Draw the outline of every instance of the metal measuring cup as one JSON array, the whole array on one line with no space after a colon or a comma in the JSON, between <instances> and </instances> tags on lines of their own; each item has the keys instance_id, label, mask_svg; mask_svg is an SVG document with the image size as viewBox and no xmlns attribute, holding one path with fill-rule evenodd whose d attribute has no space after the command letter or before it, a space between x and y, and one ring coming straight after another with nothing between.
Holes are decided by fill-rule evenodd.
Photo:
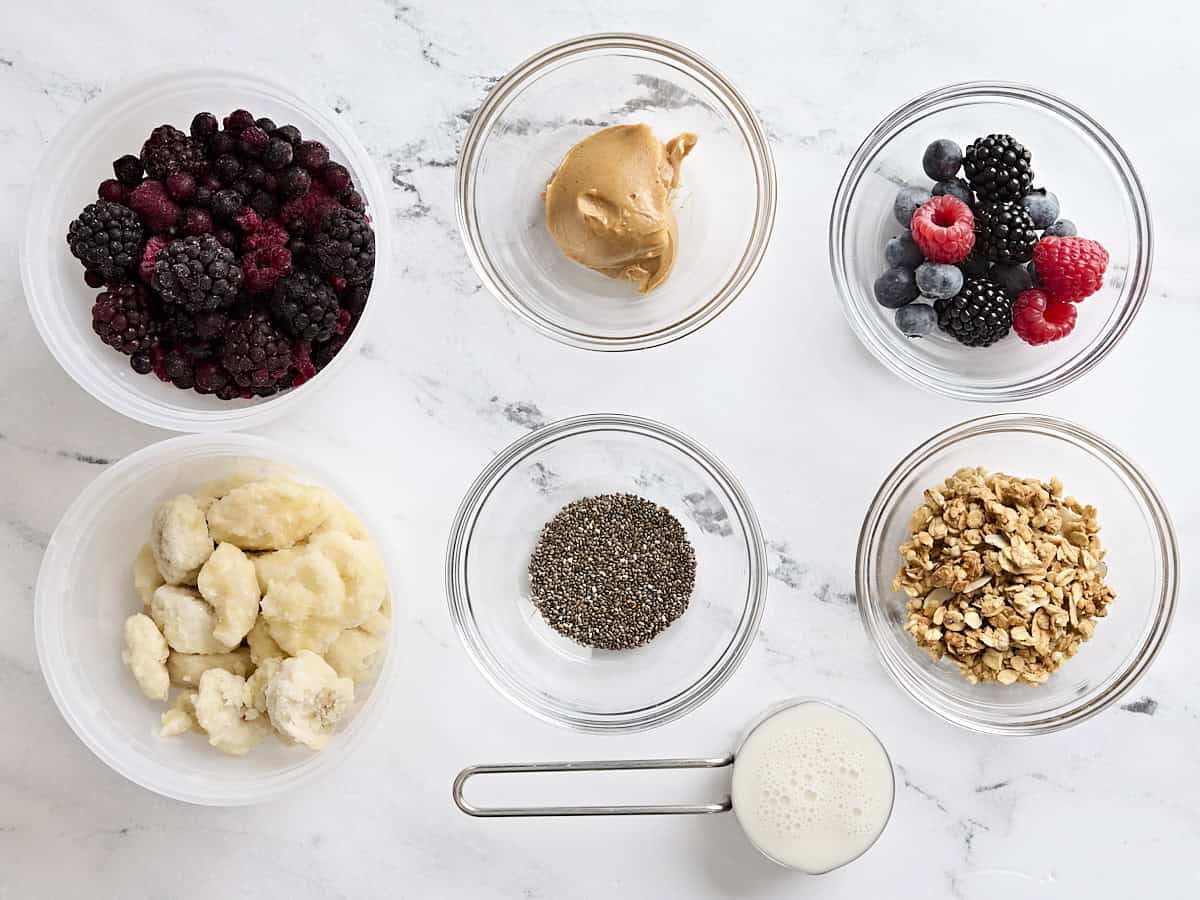
<instances>
[{"instance_id":1,"label":"metal measuring cup","mask_svg":"<svg viewBox=\"0 0 1200 900\"><path fill-rule=\"evenodd\" d=\"M739 819L750 844L762 855L778 865L810 874L823 874L853 862L874 845L888 825L894 806L895 788L894 767L885 746L872 729L861 719L840 705L819 698L799 697L770 706L756 717L742 734L734 751L723 756L711 758L690 758L603 760L474 765L464 768L454 780L452 794L455 804L464 814L481 818L652 815L704 815L733 810L732 796L728 794L717 802L693 804L562 805L542 806L478 806L465 799L465 785L476 776L510 774L715 769L735 766L737 757L755 730L779 713L797 706L812 703L830 708L855 720L874 738L888 763L891 780L891 801L879 831L856 855L836 865L816 871L791 865L773 856L754 840Z\"/></svg>"}]
</instances>

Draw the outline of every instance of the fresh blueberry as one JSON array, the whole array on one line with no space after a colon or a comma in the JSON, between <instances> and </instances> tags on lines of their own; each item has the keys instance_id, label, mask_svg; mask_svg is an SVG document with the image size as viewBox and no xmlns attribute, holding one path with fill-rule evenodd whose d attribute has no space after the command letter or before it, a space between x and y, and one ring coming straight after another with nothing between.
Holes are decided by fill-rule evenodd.
<instances>
[{"instance_id":1,"label":"fresh blueberry","mask_svg":"<svg viewBox=\"0 0 1200 900\"><path fill-rule=\"evenodd\" d=\"M885 258L889 267L901 267L914 269L921 264L924 258L919 248L913 239L910 232L906 230L900 234L889 239L885 247Z\"/></svg>"},{"instance_id":2,"label":"fresh blueberry","mask_svg":"<svg viewBox=\"0 0 1200 900\"><path fill-rule=\"evenodd\" d=\"M1033 222L1034 227L1041 229L1050 227L1057 221L1060 210L1060 205L1057 196L1044 189L1037 189L1025 195L1021 201L1022 205L1028 213Z\"/></svg>"},{"instance_id":3,"label":"fresh blueberry","mask_svg":"<svg viewBox=\"0 0 1200 900\"><path fill-rule=\"evenodd\" d=\"M895 322L898 329L906 336L910 338L917 338L926 336L932 333L937 323L937 315L932 305L921 303L911 303L896 309L895 314Z\"/></svg>"},{"instance_id":4,"label":"fresh blueberry","mask_svg":"<svg viewBox=\"0 0 1200 900\"><path fill-rule=\"evenodd\" d=\"M930 144L924 152L922 163L925 173L935 181L946 181L954 178L963 164L963 153L961 147L953 141L946 139L939 139Z\"/></svg>"},{"instance_id":5,"label":"fresh blueberry","mask_svg":"<svg viewBox=\"0 0 1200 900\"><path fill-rule=\"evenodd\" d=\"M1010 299L1016 299L1022 291L1029 290L1033 285L1033 279L1031 273L1024 267L1019 264L1011 263L998 263L988 272L988 277L997 284Z\"/></svg>"},{"instance_id":6,"label":"fresh blueberry","mask_svg":"<svg viewBox=\"0 0 1200 900\"><path fill-rule=\"evenodd\" d=\"M915 281L921 294L931 299L947 299L954 296L961 290L964 280L963 272L956 265L926 262L918 267L915 272Z\"/></svg>"},{"instance_id":7,"label":"fresh blueberry","mask_svg":"<svg viewBox=\"0 0 1200 900\"><path fill-rule=\"evenodd\" d=\"M1061 219L1045 228L1044 235L1049 236L1067 237L1077 235L1077 228L1071 220Z\"/></svg>"},{"instance_id":8,"label":"fresh blueberry","mask_svg":"<svg viewBox=\"0 0 1200 900\"><path fill-rule=\"evenodd\" d=\"M978 277L983 275L987 272L989 264L988 259L973 251L969 256L958 264L958 266L966 277Z\"/></svg>"},{"instance_id":9,"label":"fresh blueberry","mask_svg":"<svg viewBox=\"0 0 1200 900\"><path fill-rule=\"evenodd\" d=\"M973 207L975 201L975 197L968 183L960 178L950 180L940 181L933 186L931 193L935 196L950 195Z\"/></svg>"},{"instance_id":10,"label":"fresh blueberry","mask_svg":"<svg viewBox=\"0 0 1200 900\"><path fill-rule=\"evenodd\" d=\"M1034 261L1029 261L1025 267L1031 279L1033 287L1040 287L1040 279L1038 277Z\"/></svg>"},{"instance_id":11,"label":"fresh blueberry","mask_svg":"<svg viewBox=\"0 0 1200 900\"><path fill-rule=\"evenodd\" d=\"M887 270L874 281L874 293L878 302L886 308L895 309L909 303L917 297L918 291L913 270L901 267L894 267Z\"/></svg>"},{"instance_id":12,"label":"fresh blueberry","mask_svg":"<svg viewBox=\"0 0 1200 900\"><path fill-rule=\"evenodd\" d=\"M895 217L900 224L906 228L910 226L913 215L918 207L929 201L932 195L929 191L923 188L909 186L901 189L898 193L894 202L893 210Z\"/></svg>"}]
</instances>

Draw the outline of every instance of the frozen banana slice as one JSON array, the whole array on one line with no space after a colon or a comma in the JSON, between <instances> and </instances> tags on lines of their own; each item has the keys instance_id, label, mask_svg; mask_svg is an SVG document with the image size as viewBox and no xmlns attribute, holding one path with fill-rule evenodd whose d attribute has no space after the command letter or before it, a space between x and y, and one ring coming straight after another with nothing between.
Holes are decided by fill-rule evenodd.
<instances>
[{"instance_id":1,"label":"frozen banana slice","mask_svg":"<svg viewBox=\"0 0 1200 900\"><path fill-rule=\"evenodd\" d=\"M332 667L314 653L303 650L299 655L282 661L276 674L267 681L266 702L270 722L284 735L314 750L320 750L327 744L337 724L346 713L353 701L353 682L347 678L340 678Z\"/></svg>"},{"instance_id":2,"label":"frozen banana slice","mask_svg":"<svg viewBox=\"0 0 1200 900\"><path fill-rule=\"evenodd\" d=\"M268 592L271 580L280 578L284 576L294 561L305 548L301 546L279 551L248 554L254 566L259 585L260 592L263 596Z\"/></svg>"},{"instance_id":3,"label":"frozen banana slice","mask_svg":"<svg viewBox=\"0 0 1200 900\"><path fill-rule=\"evenodd\" d=\"M127 618L124 625L124 648L121 659L131 671L143 693L150 699L166 701L169 693L169 678L166 664L168 657L168 644L153 620L144 614L138 613Z\"/></svg>"},{"instance_id":4,"label":"frozen banana slice","mask_svg":"<svg viewBox=\"0 0 1200 900\"><path fill-rule=\"evenodd\" d=\"M150 544L144 544L135 559L133 565L133 573L134 587L142 601L144 609L148 610L154 591L165 582L159 570Z\"/></svg>"},{"instance_id":5,"label":"frozen banana slice","mask_svg":"<svg viewBox=\"0 0 1200 900\"><path fill-rule=\"evenodd\" d=\"M161 719L160 736L165 737L177 736L192 731L203 732L195 718L195 701L198 695L196 690L191 690L180 693L171 709L162 714Z\"/></svg>"},{"instance_id":6,"label":"frozen banana slice","mask_svg":"<svg viewBox=\"0 0 1200 900\"><path fill-rule=\"evenodd\" d=\"M256 666L261 666L268 660L274 658L281 658L285 655L283 651L272 637L266 619L260 616L246 637L251 659Z\"/></svg>"},{"instance_id":7,"label":"frozen banana slice","mask_svg":"<svg viewBox=\"0 0 1200 900\"><path fill-rule=\"evenodd\" d=\"M216 625L216 617L212 608L194 588L164 585L155 590L151 603L150 616L161 630L171 648L181 653L196 654L219 654L228 652L232 647L214 638L213 631Z\"/></svg>"},{"instance_id":8,"label":"frozen banana slice","mask_svg":"<svg viewBox=\"0 0 1200 900\"><path fill-rule=\"evenodd\" d=\"M267 713L266 694L266 688L269 680L277 674L283 662L283 658L268 658L246 681L244 698L246 706L254 711L256 715ZM247 718L255 718L248 711Z\"/></svg>"},{"instance_id":9,"label":"frozen banana slice","mask_svg":"<svg viewBox=\"0 0 1200 900\"><path fill-rule=\"evenodd\" d=\"M251 483L235 488L211 506L208 513L209 528L216 541L226 541L244 550L276 550L289 548L308 537L330 514L329 493L322 488L288 481L271 479Z\"/></svg>"},{"instance_id":10,"label":"frozen banana slice","mask_svg":"<svg viewBox=\"0 0 1200 900\"><path fill-rule=\"evenodd\" d=\"M380 609L387 595L387 579L384 565L374 544L367 540L357 540L344 533L330 532L314 536L309 543L309 549L319 553L332 561L336 566L345 584L346 602L343 617L343 628L357 627L371 614Z\"/></svg>"},{"instance_id":11,"label":"frozen banana slice","mask_svg":"<svg viewBox=\"0 0 1200 900\"><path fill-rule=\"evenodd\" d=\"M243 755L248 752L271 732L271 724L256 713L252 719L247 714L249 710L245 703L245 679L218 668L206 671L201 678L195 705L196 720L207 734L211 745L231 755Z\"/></svg>"},{"instance_id":12,"label":"frozen banana slice","mask_svg":"<svg viewBox=\"0 0 1200 900\"><path fill-rule=\"evenodd\" d=\"M150 544L155 561L165 583L175 585L195 585L200 568L213 552L213 544L203 511L191 496L182 494L162 503L153 516Z\"/></svg>"},{"instance_id":13,"label":"frozen banana slice","mask_svg":"<svg viewBox=\"0 0 1200 900\"><path fill-rule=\"evenodd\" d=\"M253 626L258 615L261 596L254 564L240 549L229 543L221 543L200 570L197 581L199 592L215 611L218 620L212 635L226 646L237 646Z\"/></svg>"},{"instance_id":14,"label":"frozen banana slice","mask_svg":"<svg viewBox=\"0 0 1200 900\"><path fill-rule=\"evenodd\" d=\"M202 484L199 488L192 492L192 496L203 511L207 513L213 504L237 487L256 481L259 477L252 472L247 471L243 472L236 472L232 475L225 478L217 479Z\"/></svg>"},{"instance_id":15,"label":"frozen banana slice","mask_svg":"<svg viewBox=\"0 0 1200 900\"><path fill-rule=\"evenodd\" d=\"M203 654L191 654L172 652L167 660L167 670L173 684L196 687L205 671L214 668L220 668L242 677L248 677L255 669L250 650L243 647L229 653Z\"/></svg>"},{"instance_id":16,"label":"frozen banana slice","mask_svg":"<svg viewBox=\"0 0 1200 900\"><path fill-rule=\"evenodd\" d=\"M345 627L346 587L336 565L322 554L309 550L297 554L284 572L270 580L269 588L261 603L261 617L268 624L270 637L288 654L295 655L306 649L323 653Z\"/></svg>"},{"instance_id":17,"label":"frozen banana slice","mask_svg":"<svg viewBox=\"0 0 1200 900\"><path fill-rule=\"evenodd\" d=\"M386 641L383 635L372 634L363 627L343 631L325 653L325 659L340 676L349 678L356 684L363 682L373 673L379 656L385 648Z\"/></svg>"}]
</instances>

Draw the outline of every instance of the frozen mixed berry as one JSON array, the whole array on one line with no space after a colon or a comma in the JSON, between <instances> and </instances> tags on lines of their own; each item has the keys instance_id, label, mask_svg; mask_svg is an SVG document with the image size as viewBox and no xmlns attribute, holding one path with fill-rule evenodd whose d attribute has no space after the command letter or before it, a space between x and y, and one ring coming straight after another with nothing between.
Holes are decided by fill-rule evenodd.
<instances>
[{"instance_id":1,"label":"frozen mixed berry","mask_svg":"<svg viewBox=\"0 0 1200 900\"><path fill-rule=\"evenodd\" d=\"M317 141L302 141L294 150L294 161L311 173L315 173L329 161L329 153L325 145Z\"/></svg>"},{"instance_id":2,"label":"frozen mixed berry","mask_svg":"<svg viewBox=\"0 0 1200 900\"><path fill-rule=\"evenodd\" d=\"M940 139L931 143L924 152L922 162L925 173L933 180L939 182L946 181L955 178L963 162L963 153L961 147L954 141L947 139Z\"/></svg>"},{"instance_id":3,"label":"frozen mixed berry","mask_svg":"<svg viewBox=\"0 0 1200 900\"><path fill-rule=\"evenodd\" d=\"M294 147L298 146L302 140L302 135L299 129L295 125L286 124L277 128L270 133L272 137L276 137L285 141Z\"/></svg>"},{"instance_id":4,"label":"frozen mixed berry","mask_svg":"<svg viewBox=\"0 0 1200 900\"><path fill-rule=\"evenodd\" d=\"M1038 235L1030 216L1020 204L1008 202L996 202L979 206L975 212L975 246L984 257L995 263L1025 263L1032 257L1033 247L1038 240Z\"/></svg>"},{"instance_id":5,"label":"frozen mixed berry","mask_svg":"<svg viewBox=\"0 0 1200 900\"><path fill-rule=\"evenodd\" d=\"M919 293L916 283L913 270L902 267L893 267L882 273L875 281L873 287L874 295L878 303L886 308L895 309L905 305L916 299Z\"/></svg>"},{"instance_id":6,"label":"frozen mixed berry","mask_svg":"<svg viewBox=\"0 0 1200 900\"><path fill-rule=\"evenodd\" d=\"M1072 220L1060 219L1045 229L1043 233L1043 237L1051 236L1062 237L1072 237L1077 236L1078 232L1076 225Z\"/></svg>"},{"instance_id":7,"label":"frozen mixed berry","mask_svg":"<svg viewBox=\"0 0 1200 900\"><path fill-rule=\"evenodd\" d=\"M962 271L955 265L943 263L925 262L915 269L915 279L917 287L923 296L934 300L950 298L959 292L965 280Z\"/></svg>"},{"instance_id":8,"label":"frozen mixed berry","mask_svg":"<svg viewBox=\"0 0 1200 900\"><path fill-rule=\"evenodd\" d=\"M211 215L206 210L196 207L187 207L184 212L182 230L185 235L196 236L211 233L213 226Z\"/></svg>"},{"instance_id":9,"label":"frozen mixed berry","mask_svg":"<svg viewBox=\"0 0 1200 900\"><path fill-rule=\"evenodd\" d=\"M164 184L167 194L174 200L181 202L189 201L193 196L196 188L196 180L194 176L187 173L181 172L170 175L166 178Z\"/></svg>"},{"instance_id":10,"label":"frozen mixed berry","mask_svg":"<svg viewBox=\"0 0 1200 900\"><path fill-rule=\"evenodd\" d=\"M968 256L975 244L975 218L970 208L960 200L951 196L933 197L918 208L912 217L911 227L913 238L928 261L943 263L958 263Z\"/></svg>"},{"instance_id":11,"label":"frozen mixed berry","mask_svg":"<svg viewBox=\"0 0 1200 900\"><path fill-rule=\"evenodd\" d=\"M1058 219L1060 211L1060 205L1056 195L1040 187L1028 193L1021 200L1021 204L1029 216L1035 228L1040 229L1045 229L1053 225Z\"/></svg>"},{"instance_id":12,"label":"frozen mixed berry","mask_svg":"<svg viewBox=\"0 0 1200 900\"><path fill-rule=\"evenodd\" d=\"M310 241L311 252L322 272L328 276L343 278L347 284L361 284L373 279L375 260L375 238L373 230L361 214L337 206L326 214Z\"/></svg>"},{"instance_id":13,"label":"frozen mixed berry","mask_svg":"<svg viewBox=\"0 0 1200 900\"><path fill-rule=\"evenodd\" d=\"M276 283L272 294L270 307L273 318L291 337L312 342L328 341L336 332L341 311L336 294L326 281L315 273L296 271Z\"/></svg>"},{"instance_id":14,"label":"frozen mixed berry","mask_svg":"<svg viewBox=\"0 0 1200 900\"><path fill-rule=\"evenodd\" d=\"M278 176L277 183L278 192L287 200L292 200L302 197L308 192L311 182L311 177L306 170L298 166L290 166Z\"/></svg>"},{"instance_id":15,"label":"frozen mixed berry","mask_svg":"<svg viewBox=\"0 0 1200 900\"><path fill-rule=\"evenodd\" d=\"M888 267L901 267L914 269L922 263L924 258L908 230L893 237L886 243L884 254Z\"/></svg>"},{"instance_id":16,"label":"frozen mixed berry","mask_svg":"<svg viewBox=\"0 0 1200 900\"><path fill-rule=\"evenodd\" d=\"M200 112L194 116L190 124L190 133L192 137L198 140L207 142L218 130L219 124L215 116L209 112Z\"/></svg>"},{"instance_id":17,"label":"frozen mixed berry","mask_svg":"<svg viewBox=\"0 0 1200 900\"><path fill-rule=\"evenodd\" d=\"M208 166L204 146L197 140L170 125L163 124L154 129L142 147L140 158L149 178L161 179L178 172L186 172L193 175L201 175Z\"/></svg>"},{"instance_id":18,"label":"frozen mixed berry","mask_svg":"<svg viewBox=\"0 0 1200 900\"><path fill-rule=\"evenodd\" d=\"M285 247L289 245L289 234L273 219L259 224L255 229L244 234L242 242L243 252L249 252L268 247Z\"/></svg>"},{"instance_id":19,"label":"frozen mixed berry","mask_svg":"<svg viewBox=\"0 0 1200 900\"><path fill-rule=\"evenodd\" d=\"M243 169L242 161L232 153L225 153L215 159L212 166L213 172L220 180L223 185L231 183L241 176Z\"/></svg>"},{"instance_id":20,"label":"frozen mixed berry","mask_svg":"<svg viewBox=\"0 0 1200 900\"><path fill-rule=\"evenodd\" d=\"M992 134L972 142L964 152L963 167L967 179L981 203L1009 201L1019 201L1030 189L1033 179L1030 152L1009 134Z\"/></svg>"},{"instance_id":21,"label":"frozen mixed berry","mask_svg":"<svg viewBox=\"0 0 1200 900\"><path fill-rule=\"evenodd\" d=\"M236 137L244 130L255 125L255 118L250 112L244 109L236 109L223 119L223 125L226 130Z\"/></svg>"},{"instance_id":22,"label":"frozen mixed berry","mask_svg":"<svg viewBox=\"0 0 1200 900\"><path fill-rule=\"evenodd\" d=\"M252 293L264 293L271 290L281 278L288 275L292 269L292 260L290 252L283 246L267 246L244 254L241 263L246 289Z\"/></svg>"},{"instance_id":23,"label":"frozen mixed berry","mask_svg":"<svg viewBox=\"0 0 1200 900\"><path fill-rule=\"evenodd\" d=\"M1072 332L1077 322L1077 308L1074 303L1053 299L1042 290L1026 290L1020 294L1013 306L1013 329L1022 340L1035 346L1059 340Z\"/></svg>"},{"instance_id":24,"label":"frozen mixed berry","mask_svg":"<svg viewBox=\"0 0 1200 900\"><path fill-rule=\"evenodd\" d=\"M280 382L287 376L292 365L291 341L276 328L264 313L254 313L247 318L234 322L225 334L222 364L240 387L251 389L257 393L277 389Z\"/></svg>"},{"instance_id":25,"label":"frozen mixed berry","mask_svg":"<svg viewBox=\"0 0 1200 900\"><path fill-rule=\"evenodd\" d=\"M925 303L911 303L896 309L894 318L897 329L907 337L912 338L926 337L933 332L937 324L937 315L933 306Z\"/></svg>"},{"instance_id":26,"label":"frozen mixed berry","mask_svg":"<svg viewBox=\"0 0 1200 900\"><path fill-rule=\"evenodd\" d=\"M961 290L952 298L936 301L934 307L937 314L939 327L960 343L972 347L986 347L1006 336L1010 332L1012 321L1012 304L997 284L984 277L966 279Z\"/></svg>"},{"instance_id":27,"label":"frozen mixed berry","mask_svg":"<svg viewBox=\"0 0 1200 900\"><path fill-rule=\"evenodd\" d=\"M271 137L262 156L264 166L271 170L279 170L291 165L293 158L293 145L281 137Z\"/></svg>"},{"instance_id":28,"label":"frozen mixed berry","mask_svg":"<svg viewBox=\"0 0 1200 900\"><path fill-rule=\"evenodd\" d=\"M973 208L976 202L974 194L966 181L960 178L935 183L931 191L933 196L940 196L947 195L955 197Z\"/></svg>"},{"instance_id":29,"label":"frozen mixed berry","mask_svg":"<svg viewBox=\"0 0 1200 900\"><path fill-rule=\"evenodd\" d=\"M180 208L168 195L162 182L155 180L146 180L133 189L129 197L129 206L139 217L149 232L156 234L171 234L176 227L180 214Z\"/></svg>"},{"instance_id":30,"label":"frozen mixed berry","mask_svg":"<svg viewBox=\"0 0 1200 900\"><path fill-rule=\"evenodd\" d=\"M99 199L114 203L122 203L126 202L128 189L118 179L108 179L101 182L98 188L97 194Z\"/></svg>"},{"instance_id":31,"label":"frozen mixed berry","mask_svg":"<svg viewBox=\"0 0 1200 900\"><path fill-rule=\"evenodd\" d=\"M215 159L225 155L233 154L237 149L237 142L236 135L228 131L220 131L210 137L207 144L208 154L210 158Z\"/></svg>"},{"instance_id":32,"label":"frozen mixed berry","mask_svg":"<svg viewBox=\"0 0 1200 900\"><path fill-rule=\"evenodd\" d=\"M1076 237L1051 237L1042 238L1034 247L1033 260L1040 283L1055 300L1078 302L1099 291L1110 258L1104 247L1094 240Z\"/></svg>"},{"instance_id":33,"label":"frozen mixed berry","mask_svg":"<svg viewBox=\"0 0 1200 900\"><path fill-rule=\"evenodd\" d=\"M67 241L71 252L88 269L98 272L107 279L115 279L130 271L139 257L144 239L144 229L135 212L124 205L101 200L88 205L68 227Z\"/></svg>"},{"instance_id":34,"label":"frozen mixed berry","mask_svg":"<svg viewBox=\"0 0 1200 900\"><path fill-rule=\"evenodd\" d=\"M232 251L224 247L211 234L176 240L160 251L156 259L152 285L162 296L165 302L177 305L194 314L229 307L234 303L243 283L242 272Z\"/></svg>"},{"instance_id":35,"label":"frozen mixed berry","mask_svg":"<svg viewBox=\"0 0 1200 900\"><path fill-rule=\"evenodd\" d=\"M1014 263L998 263L989 270L988 277L1001 287L1001 288L1010 299L1015 300L1020 294L1033 286L1033 280L1031 274L1024 266Z\"/></svg>"},{"instance_id":36,"label":"frozen mixed berry","mask_svg":"<svg viewBox=\"0 0 1200 900\"><path fill-rule=\"evenodd\" d=\"M216 218L223 220L231 220L235 218L243 207L242 197L238 192L230 188L225 188L215 193L212 199L211 206L212 215Z\"/></svg>"},{"instance_id":37,"label":"frozen mixed berry","mask_svg":"<svg viewBox=\"0 0 1200 900\"><path fill-rule=\"evenodd\" d=\"M144 175L144 168L140 159L132 154L125 154L112 163L115 177L123 184L131 188L137 186L141 181Z\"/></svg>"},{"instance_id":38,"label":"frozen mixed berry","mask_svg":"<svg viewBox=\"0 0 1200 900\"><path fill-rule=\"evenodd\" d=\"M912 219L917 209L930 200L931 194L927 189L911 186L905 186L898 192L893 204L893 213L897 221L905 228L910 228Z\"/></svg>"},{"instance_id":39,"label":"frozen mixed berry","mask_svg":"<svg viewBox=\"0 0 1200 900\"><path fill-rule=\"evenodd\" d=\"M328 162L319 169L319 176L322 182L331 195L340 198L352 189L353 183L349 172L344 165L334 162Z\"/></svg>"},{"instance_id":40,"label":"frozen mixed berry","mask_svg":"<svg viewBox=\"0 0 1200 900\"><path fill-rule=\"evenodd\" d=\"M135 283L125 283L112 286L97 297L92 309L92 328L105 344L127 355L149 350L158 340L158 325L151 313L149 296L145 288Z\"/></svg>"},{"instance_id":41,"label":"frozen mixed berry","mask_svg":"<svg viewBox=\"0 0 1200 900\"><path fill-rule=\"evenodd\" d=\"M238 138L240 148L246 156L254 158L260 157L265 151L269 142L269 138L265 130L255 124L241 131Z\"/></svg>"}]
</instances>

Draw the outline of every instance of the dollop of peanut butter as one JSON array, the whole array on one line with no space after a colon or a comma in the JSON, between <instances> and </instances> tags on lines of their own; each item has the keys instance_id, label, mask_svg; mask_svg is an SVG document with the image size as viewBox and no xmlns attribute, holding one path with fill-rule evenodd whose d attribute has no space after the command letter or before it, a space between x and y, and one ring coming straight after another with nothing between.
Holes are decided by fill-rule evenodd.
<instances>
[{"instance_id":1,"label":"dollop of peanut butter","mask_svg":"<svg viewBox=\"0 0 1200 900\"><path fill-rule=\"evenodd\" d=\"M682 133L663 144L656 138L650 126L645 123L607 127L580 141L565 155L544 191L547 228L565 256L609 277L631 280L642 294L654 289L668 277L674 265L678 240L678 224L670 204L672 192L678 187L681 163L697 142L696 134Z\"/></svg>"}]
</instances>

